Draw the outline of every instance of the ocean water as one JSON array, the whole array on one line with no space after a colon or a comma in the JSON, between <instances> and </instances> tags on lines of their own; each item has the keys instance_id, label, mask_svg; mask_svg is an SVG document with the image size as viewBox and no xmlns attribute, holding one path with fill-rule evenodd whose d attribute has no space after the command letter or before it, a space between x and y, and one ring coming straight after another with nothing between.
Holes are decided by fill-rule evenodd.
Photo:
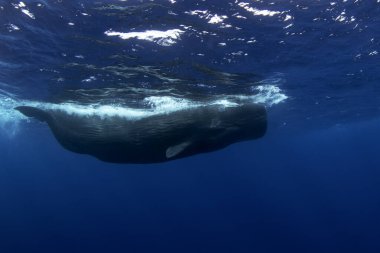
<instances>
[{"instance_id":1,"label":"ocean water","mask_svg":"<svg viewBox=\"0 0 380 253\"><path fill-rule=\"evenodd\" d=\"M380 125L380 0L305 1L175 0L108 0L90 1L58 0L0 0L0 253L37 252L333 252L380 252L380 136L378 132ZM108 116L145 117L159 113L168 113L201 104L217 103L227 106L248 101L265 105L268 115L268 131L262 139L234 144L222 150L165 163L148 165L112 164L102 162L90 156L71 153L59 145L46 125L27 118L13 108L20 105L31 105L43 108L63 110L71 114Z\"/></svg>"}]
</instances>

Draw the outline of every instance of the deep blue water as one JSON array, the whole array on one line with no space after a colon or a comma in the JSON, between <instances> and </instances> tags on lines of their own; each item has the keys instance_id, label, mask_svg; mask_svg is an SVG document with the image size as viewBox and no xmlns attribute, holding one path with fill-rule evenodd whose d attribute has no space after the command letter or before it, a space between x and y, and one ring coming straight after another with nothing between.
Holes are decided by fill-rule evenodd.
<instances>
[{"instance_id":1,"label":"deep blue water","mask_svg":"<svg viewBox=\"0 0 380 253\"><path fill-rule=\"evenodd\" d=\"M380 136L378 132L380 124L380 2L367 0L319 1L114 1L0 1L0 252L328 252L380 252L380 234ZM104 114L101 106L132 108L172 108L185 101L205 101L215 99L234 100L238 96L267 106L269 127L266 135L258 140L239 143L217 152L199 155L166 163L150 165L118 165L101 162L90 156L74 154L62 148L45 125L27 119L13 109L16 105L33 103L41 106L62 105L65 109L94 108Z\"/></svg>"}]
</instances>

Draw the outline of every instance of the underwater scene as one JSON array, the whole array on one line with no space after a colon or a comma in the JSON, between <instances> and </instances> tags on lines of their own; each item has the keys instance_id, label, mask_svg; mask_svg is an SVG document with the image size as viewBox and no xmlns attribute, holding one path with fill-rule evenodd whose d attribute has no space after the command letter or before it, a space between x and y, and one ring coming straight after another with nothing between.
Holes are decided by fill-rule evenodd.
<instances>
[{"instance_id":1,"label":"underwater scene","mask_svg":"<svg viewBox=\"0 0 380 253\"><path fill-rule=\"evenodd\" d=\"M0 0L0 253L36 252L40 253L81 252L174 252L178 253L211 252L252 253L293 252L312 253L380 252L380 44L380 0L291 0L96 0Z\"/></svg>"}]
</instances>

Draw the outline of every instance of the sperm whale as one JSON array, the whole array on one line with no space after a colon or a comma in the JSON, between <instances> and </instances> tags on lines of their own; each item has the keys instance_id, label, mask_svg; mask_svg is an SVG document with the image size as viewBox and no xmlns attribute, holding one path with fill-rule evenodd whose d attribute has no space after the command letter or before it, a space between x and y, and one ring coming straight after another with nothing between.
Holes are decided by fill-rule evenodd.
<instances>
[{"instance_id":1,"label":"sperm whale","mask_svg":"<svg viewBox=\"0 0 380 253\"><path fill-rule=\"evenodd\" d=\"M140 164L164 162L203 153L219 150L237 142L260 138L265 134L267 127L266 107L258 104L248 103L236 106L226 106L215 104L184 109L168 113L163 113L135 119L124 117L119 115L103 117L96 115L82 115L51 108L40 108L36 106L21 106L14 108L26 116L34 118L39 121L46 122L57 140L64 148L76 153L91 155L105 162L118 163L135 163Z\"/></svg>"}]
</instances>

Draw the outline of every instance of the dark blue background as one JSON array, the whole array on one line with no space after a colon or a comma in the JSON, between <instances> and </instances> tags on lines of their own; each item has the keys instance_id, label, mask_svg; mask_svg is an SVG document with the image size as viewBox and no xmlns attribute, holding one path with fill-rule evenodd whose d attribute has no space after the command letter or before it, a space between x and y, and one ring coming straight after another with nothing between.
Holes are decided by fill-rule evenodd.
<instances>
[{"instance_id":1,"label":"dark blue background","mask_svg":"<svg viewBox=\"0 0 380 253\"><path fill-rule=\"evenodd\" d=\"M377 133L378 120L295 135L271 130L263 140L238 144L223 151L159 165L146 166L116 165L104 164L93 159L65 152L44 129L26 131L15 141L2 141L1 146L6 147L0 172L1 227L0 231L2 252L173 252L377 252L380 248L379 236L380 186L379 157L380 139Z\"/></svg>"}]
</instances>

